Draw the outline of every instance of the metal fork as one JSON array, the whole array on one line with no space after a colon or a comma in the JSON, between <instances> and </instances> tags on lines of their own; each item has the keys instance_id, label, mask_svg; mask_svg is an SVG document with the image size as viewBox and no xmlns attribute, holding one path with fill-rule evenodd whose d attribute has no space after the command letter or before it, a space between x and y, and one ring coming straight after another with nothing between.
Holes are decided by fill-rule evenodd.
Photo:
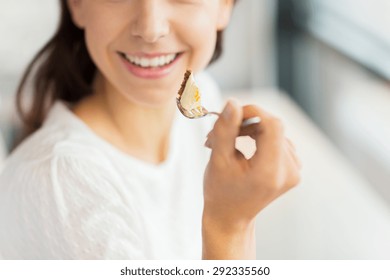
<instances>
[{"instance_id":1,"label":"metal fork","mask_svg":"<svg viewBox=\"0 0 390 280\"><path fill-rule=\"evenodd\" d=\"M181 104L180 100L181 96L178 95L176 99L177 106L182 115L190 119L193 119L202 118L206 116L213 115L220 116L220 113L212 111L209 111L205 108L203 106L199 108L188 110L184 108ZM241 127L244 127L261 122L261 119L258 117L252 117L254 118L249 118L242 121Z\"/></svg>"}]
</instances>

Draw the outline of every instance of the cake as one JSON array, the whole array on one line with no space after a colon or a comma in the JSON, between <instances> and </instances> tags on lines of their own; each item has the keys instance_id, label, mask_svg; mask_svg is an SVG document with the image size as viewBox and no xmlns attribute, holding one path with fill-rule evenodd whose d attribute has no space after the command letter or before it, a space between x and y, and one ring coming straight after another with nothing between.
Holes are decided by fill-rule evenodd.
<instances>
[{"instance_id":1,"label":"cake","mask_svg":"<svg viewBox=\"0 0 390 280\"><path fill-rule=\"evenodd\" d=\"M191 70L187 70L184 76L184 79L179 90L177 99L180 103L181 107L187 111L192 113L195 117L202 116L205 114L202 112L201 95L198 87L196 84L193 74Z\"/></svg>"}]
</instances>

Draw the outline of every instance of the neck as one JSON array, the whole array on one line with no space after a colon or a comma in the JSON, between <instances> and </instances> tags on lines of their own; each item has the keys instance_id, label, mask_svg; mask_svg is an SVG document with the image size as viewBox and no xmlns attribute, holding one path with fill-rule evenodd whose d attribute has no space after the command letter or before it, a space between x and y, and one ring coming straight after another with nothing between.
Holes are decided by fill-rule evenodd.
<instances>
[{"instance_id":1,"label":"neck","mask_svg":"<svg viewBox=\"0 0 390 280\"><path fill-rule=\"evenodd\" d=\"M99 90L89 97L80 102L74 109L74 113L80 117L95 133L125 153L145 161L156 164L160 163L166 159L169 149L170 133L175 113L174 102L154 108L134 103L123 95L117 92L105 90ZM97 82L96 87L102 89L106 88Z\"/></svg>"}]
</instances>

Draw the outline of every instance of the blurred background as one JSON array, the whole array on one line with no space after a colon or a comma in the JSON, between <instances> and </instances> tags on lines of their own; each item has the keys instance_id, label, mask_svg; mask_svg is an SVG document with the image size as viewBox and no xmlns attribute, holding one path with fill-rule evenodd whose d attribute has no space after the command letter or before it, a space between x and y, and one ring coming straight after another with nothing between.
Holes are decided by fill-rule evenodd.
<instances>
[{"instance_id":1,"label":"blurred background","mask_svg":"<svg viewBox=\"0 0 390 280\"><path fill-rule=\"evenodd\" d=\"M301 153L304 164L304 174L301 188L272 205L259 219L258 258L323 259L366 259L390 258L390 24L390 0L239 0L226 36L224 57L208 70L220 85L224 94L254 101L280 114L291 127L291 134L297 138L297 146ZM2 160L8 152L18 127L12 99L23 70L32 57L55 30L58 16L58 1L48 0L0 0L0 170Z\"/></svg>"}]
</instances>

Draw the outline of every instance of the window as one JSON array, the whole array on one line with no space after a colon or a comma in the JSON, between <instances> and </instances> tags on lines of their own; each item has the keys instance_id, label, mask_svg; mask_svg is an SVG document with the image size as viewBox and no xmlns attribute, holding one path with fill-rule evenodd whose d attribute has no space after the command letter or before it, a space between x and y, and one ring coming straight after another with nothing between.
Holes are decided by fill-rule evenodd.
<instances>
[{"instance_id":1,"label":"window","mask_svg":"<svg viewBox=\"0 0 390 280\"><path fill-rule=\"evenodd\" d=\"M304 9L305 17L297 18L298 24L314 36L335 48L341 52L386 78L390 79L390 5L390 1L386 0L374 0L370 1L364 0L307 0L305 1L298 1L302 3L300 9Z\"/></svg>"}]
</instances>

